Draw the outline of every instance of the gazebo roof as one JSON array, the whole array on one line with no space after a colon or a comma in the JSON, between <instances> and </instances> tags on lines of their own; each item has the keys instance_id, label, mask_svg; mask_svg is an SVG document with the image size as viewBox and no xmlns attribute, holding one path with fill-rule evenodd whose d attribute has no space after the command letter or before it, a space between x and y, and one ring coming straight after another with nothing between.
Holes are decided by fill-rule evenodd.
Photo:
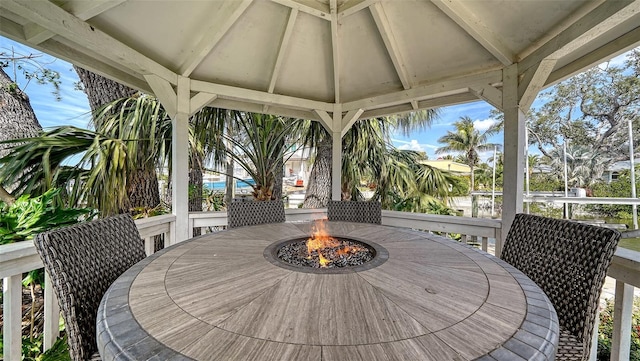
<instances>
[{"instance_id":1,"label":"gazebo roof","mask_svg":"<svg viewBox=\"0 0 640 361\"><path fill-rule=\"evenodd\" d=\"M640 39L640 3L628 0L610 1L561 0L556 1L502 0L465 1L441 0L257 0L180 1L93 0L1 0L0 5L0 34L144 91L171 94L182 77L190 79L193 106L209 105L248 111L266 112L331 122L333 113L346 114L344 128L357 119L483 99L500 108L503 69L515 66L522 83L519 96L530 104L539 89L634 46Z\"/></svg>"}]
</instances>

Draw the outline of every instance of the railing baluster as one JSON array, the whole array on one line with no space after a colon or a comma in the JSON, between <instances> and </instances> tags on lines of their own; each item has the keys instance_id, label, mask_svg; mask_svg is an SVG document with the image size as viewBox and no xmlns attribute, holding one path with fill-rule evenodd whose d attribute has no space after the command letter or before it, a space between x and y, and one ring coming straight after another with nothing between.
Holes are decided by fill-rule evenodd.
<instances>
[{"instance_id":1,"label":"railing baluster","mask_svg":"<svg viewBox=\"0 0 640 361\"><path fill-rule=\"evenodd\" d=\"M633 286L620 281L616 281L614 312L611 349L611 361L625 361L630 359L630 346L632 317L634 290Z\"/></svg>"},{"instance_id":2,"label":"railing baluster","mask_svg":"<svg viewBox=\"0 0 640 361\"><path fill-rule=\"evenodd\" d=\"M3 278L3 316L4 320L3 329L3 360L21 360L21 345L22 289L22 279L21 274Z\"/></svg>"},{"instance_id":3,"label":"railing baluster","mask_svg":"<svg viewBox=\"0 0 640 361\"><path fill-rule=\"evenodd\" d=\"M481 249L486 252L488 252L488 237L481 237Z\"/></svg>"},{"instance_id":4,"label":"railing baluster","mask_svg":"<svg viewBox=\"0 0 640 361\"><path fill-rule=\"evenodd\" d=\"M59 335L59 328L60 310L57 298L53 289L52 282L48 272L45 272L44 299L44 332L43 347L45 351L51 348Z\"/></svg>"},{"instance_id":5,"label":"railing baluster","mask_svg":"<svg viewBox=\"0 0 640 361\"><path fill-rule=\"evenodd\" d=\"M145 248L145 252L147 256L148 256L152 255L155 251L155 242L154 240L155 236L150 236L152 237L146 237L144 240Z\"/></svg>"}]
</instances>

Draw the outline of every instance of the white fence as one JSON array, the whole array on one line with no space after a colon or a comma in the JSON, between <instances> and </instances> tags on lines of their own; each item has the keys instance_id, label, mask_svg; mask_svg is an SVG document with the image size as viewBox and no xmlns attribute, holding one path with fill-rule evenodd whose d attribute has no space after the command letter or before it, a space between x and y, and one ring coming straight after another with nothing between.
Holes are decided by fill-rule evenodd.
<instances>
[{"instance_id":1,"label":"white fence","mask_svg":"<svg viewBox=\"0 0 640 361\"><path fill-rule=\"evenodd\" d=\"M0 276L3 280L3 307L4 323L3 328L4 360L19 360L21 356L21 323L22 273L43 267L31 241L0 246ZM477 243L484 251L499 252L502 244L501 221L485 219L420 214L390 211L382 211L382 225L405 227L428 231L444 235L454 235L464 241ZM629 341L634 287L640 287L640 253L620 248L614 256L613 264L609 270L608 275L616 279L616 293L614 323L614 337L612 343L612 360L620 361L629 359ZM165 241L172 242L175 217L171 215L164 215L135 221L144 240L147 254L153 253L153 237L164 233ZM52 293L45 289L45 321L44 338L45 348L50 347L57 336L59 309ZM200 228L205 232L221 229L227 225L226 212L194 212L189 215L190 228ZM309 221L326 217L326 209L286 209L286 218L287 222ZM493 243L496 249L490 248Z\"/></svg>"}]
</instances>

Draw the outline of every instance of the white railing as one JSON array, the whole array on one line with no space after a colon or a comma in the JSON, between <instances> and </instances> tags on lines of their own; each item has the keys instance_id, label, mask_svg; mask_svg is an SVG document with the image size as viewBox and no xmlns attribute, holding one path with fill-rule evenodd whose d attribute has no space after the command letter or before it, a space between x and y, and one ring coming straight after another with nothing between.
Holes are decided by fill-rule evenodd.
<instances>
[{"instance_id":1,"label":"white railing","mask_svg":"<svg viewBox=\"0 0 640 361\"><path fill-rule=\"evenodd\" d=\"M21 285L22 273L41 268L42 264L31 241L0 246L0 275L3 279L4 307L4 360L19 360L21 349L21 305L22 289ZM483 250L499 253L502 244L501 221L497 220L420 214L391 211L382 211L382 224L428 231L445 235L461 235L463 241L478 242ZM619 248L615 255L608 275L616 279L616 292L613 335L611 360L628 360L632 306L634 287L640 287L640 252ZM153 253L153 236L162 234L172 244L175 217L171 215L164 215L135 221L141 235L145 240L147 254ZM45 292L45 348L50 347L57 335L58 308L57 303L52 294ZM189 214L189 226L209 231L213 227L226 227L227 221L226 212L194 212ZM309 221L326 217L326 209L286 209L286 218L287 222ZM495 250L490 247L492 239L495 244Z\"/></svg>"}]
</instances>

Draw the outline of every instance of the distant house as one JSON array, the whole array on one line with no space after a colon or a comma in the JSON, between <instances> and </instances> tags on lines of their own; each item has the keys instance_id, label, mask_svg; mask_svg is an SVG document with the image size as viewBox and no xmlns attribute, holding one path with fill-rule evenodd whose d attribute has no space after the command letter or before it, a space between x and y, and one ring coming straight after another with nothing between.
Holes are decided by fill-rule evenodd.
<instances>
[{"instance_id":1,"label":"distant house","mask_svg":"<svg viewBox=\"0 0 640 361\"><path fill-rule=\"evenodd\" d=\"M441 170L449 171L458 175L470 175L471 170L469 166L465 164L456 162L451 160L439 159L435 160L425 160L420 163L425 164Z\"/></svg>"}]
</instances>

